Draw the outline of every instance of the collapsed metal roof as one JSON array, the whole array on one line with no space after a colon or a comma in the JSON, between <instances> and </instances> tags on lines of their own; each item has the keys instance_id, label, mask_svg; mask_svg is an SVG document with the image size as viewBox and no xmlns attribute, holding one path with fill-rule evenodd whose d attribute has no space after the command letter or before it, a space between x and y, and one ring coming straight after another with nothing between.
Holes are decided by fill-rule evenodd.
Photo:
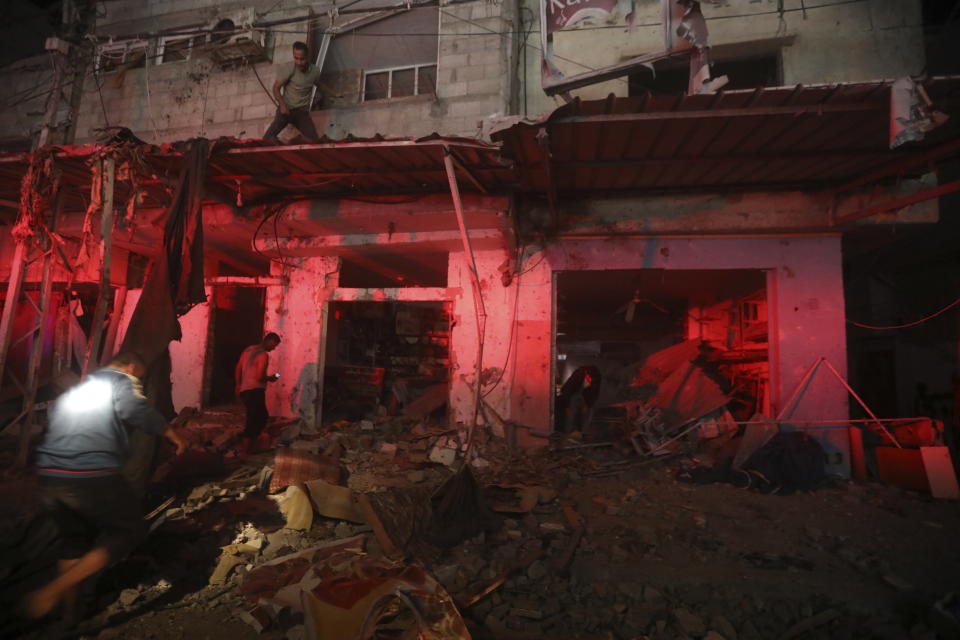
<instances>
[{"instance_id":1,"label":"collapsed metal roof","mask_svg":"<svg viewBox=\"0 0 960 640\"><path fill-rule=\"evenodd\" d=\"M677 96L610 97L599 101L574 101L535 121L507 120L507 127L493 133L492 138L503 143L503 154L517 161L520 190L559 193L659 192L693 190L817 189L838 185L892 164L907 163L933 150L947 154L960 152L960 78L933 78L921 83L936 109L951 116L944 125L929 132L924 140L889 149L892 81L769 88Z\"/></svg>"},{"instance_id":2,"label":"collapsed metal roof","mask_svg":"<svg viewBox=\"0 0 960 640\"><path fill-rule=\"evenodd\" d=\"M349 139L294 146L266 146L260 141L219 140L213 145L206 173L206 195L209 200L244 206L301 198L335 198L359 196L449 192L449 186L444 163L444 149L449 149L457 166L462 189L489 192L504 191L516 181L511 163L502 159L497 146L469 139L434 135L416 140L407 138ZM181 144L154 145L127 143L125 156L137 164L148 177L136 181L143 194L142 207L161 208L169 204L171 187L176 181L184 160ZM55 148L54 156L64 190L65 210L85 209L92 174L88 162L104 150L101 144ZM0 203L14 209L20 198L20 182L29 167L30 153L0 154ZM117 180L117 201L129 199L129 183Z\"/></svg>"}]
</instances>

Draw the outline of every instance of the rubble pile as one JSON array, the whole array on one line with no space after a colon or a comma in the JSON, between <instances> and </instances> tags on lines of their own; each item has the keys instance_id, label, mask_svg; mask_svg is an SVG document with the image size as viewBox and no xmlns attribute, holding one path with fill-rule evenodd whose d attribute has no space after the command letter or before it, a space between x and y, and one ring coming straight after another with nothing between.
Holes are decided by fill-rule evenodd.
<instances>
[{"instance_id":1,"label":"rubble pile","mask_svg":"<svg viewBox=\"0 0 960 640\"><path fill-rule=\"evenodd\" d=\"M293 436L285 424L270 428L270 450L234 462L231 453L238 420L201 414L185 427L194 446L192 475L167 464L157 486L170 495L153 511L151 536L140 551L100 580L101 612L83 627L90 637L198 638L182 622L203 615L208 637L336 638L374 629L401 637L448 638L570 638L755 640L771 638L936 638L936 624L954 624L948 613L931 619L932 605L952 589L953 576L936 574L943 558L913 557L908 549L938 549L959 515L902 490L837 481L818 490L780 498L725 485L690 485L677 478L704 462L684 455L640 456L623 442L587 443L568 437L539 452L515 452L502 439L478 429L470 467L462 467L467 433L404 417L336 423L316 435ZM451 493L474 509L461 517L475 520L468 538L438 534L437 503ZM870 522L885 519L882 538Z\"/></svg>"}]
</instances>

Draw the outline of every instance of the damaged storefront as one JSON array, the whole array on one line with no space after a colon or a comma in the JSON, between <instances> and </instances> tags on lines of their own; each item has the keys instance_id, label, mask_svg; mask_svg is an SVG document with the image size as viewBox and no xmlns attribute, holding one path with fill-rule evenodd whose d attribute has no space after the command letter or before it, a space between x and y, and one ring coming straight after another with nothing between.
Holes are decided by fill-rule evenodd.
<instances>
[{"instance_id":1,"label":"damaged storefront","mask_svg":"<svg viewBox=\"0 0 960 640\"><path fill-rule=\"evenodd\" d=\"M886 151L889 82L657 98L572 102L542 120L501 122L492 144L459 138L361 139L282 147L225 139L156 147L132 140L0 157L1 199L20 198L20 221L5 242L13 250L2 322L7 427L19 426L21 465L52 398L122 348L140 351L150 364L145 393L185 435L186 451L176 456L145 444L141 454L161 464L152 472L150 566L115 579L124 586L109 616L140 606L191 607L196 615L227 602L245 630L301 637L472 637L562 637L571 627L584 638L617 627L617 637L739 637L798 637L811 630L869 628L861 614L842 614L830 605L845 583L825 597L807 584L802 604L755 623L770 606L730 594L640 584L638 575L668 579L680 566L720 563L723 576L805 572L840 561L851 585L860 573L904 591L906 564L894 565L844 519L846 479L864 470L866 449L943 449L942 434L874 416L848 383L842 239L850 225L881 212L901 224L936 220L936 192L919 173L943 140L932 137L892 166ZM252 456L237 448L244 431L233 368L240 353L275 332L266 397L271 420ZM771 515L748 545L743 521L764 510L761 493L797 494L788 525L776 529ZM854 498L864 523L878 500L900 506L902 495L879 492ZM800 455L817 471L800 481L777 479ZM858 190L865 176L899 181L878 197ZM873 145L868 154L850 149L857 126ZM928 86L934 98L957 91L953 80ZM641 491L633 476L648 473L653 485ZM815 487L833 491L827 500L804 492ZM942 542L941 526L921 537ZM928 507L908 505L922 519Z\"/></svg>"}]
</instances>

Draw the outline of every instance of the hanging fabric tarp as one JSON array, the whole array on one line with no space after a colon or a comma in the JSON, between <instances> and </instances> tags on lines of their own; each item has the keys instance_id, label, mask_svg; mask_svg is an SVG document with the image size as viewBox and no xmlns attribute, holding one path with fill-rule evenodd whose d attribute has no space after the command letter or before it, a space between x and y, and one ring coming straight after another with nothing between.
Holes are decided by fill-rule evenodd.
<instances>
[{"instance_id":1,"label":"hanging fabric tarp","mask_svg":"<svg viewBox=\"0 0 960 640\"><path fill-rule=\"evenodd\" d=\"M164 249L155 260L129 324L120 351L135 351L148 363L148 370L143 382L144 392L158 410L170 420L176 415L172 400L171 363L168 347L171 340L180 340L182 333L177 317L187 312L194 304L205 301L203 272L202 196L210 147L209 140L198 138L189 142L177 189L166 218L163 242ZM137 431L131 439L130 458L123 472L132 486L142 491L150 475L156 445L155 437L142 435Z\"/></svg>"}]
</instances>

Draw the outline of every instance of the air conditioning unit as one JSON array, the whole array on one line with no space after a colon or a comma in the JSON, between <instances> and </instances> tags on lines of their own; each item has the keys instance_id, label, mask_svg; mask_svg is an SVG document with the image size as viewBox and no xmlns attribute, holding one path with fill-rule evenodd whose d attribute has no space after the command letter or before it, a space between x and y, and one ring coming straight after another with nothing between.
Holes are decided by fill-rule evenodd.
<instances>
[{"instance_id":1,"label":"air conditioning unit","mask_svg":"<svg viewBox=\"0 0 960 640\"><path fill-rule=\"evenodd\" d=\"M252 63L267 60L265 31L253 29L255 15L253 7L250 7L220 16L210 22L208 26L210 33L207 49L211 59L222 67L226 67L244 63Z\"/></svg>"}]
</instances>

